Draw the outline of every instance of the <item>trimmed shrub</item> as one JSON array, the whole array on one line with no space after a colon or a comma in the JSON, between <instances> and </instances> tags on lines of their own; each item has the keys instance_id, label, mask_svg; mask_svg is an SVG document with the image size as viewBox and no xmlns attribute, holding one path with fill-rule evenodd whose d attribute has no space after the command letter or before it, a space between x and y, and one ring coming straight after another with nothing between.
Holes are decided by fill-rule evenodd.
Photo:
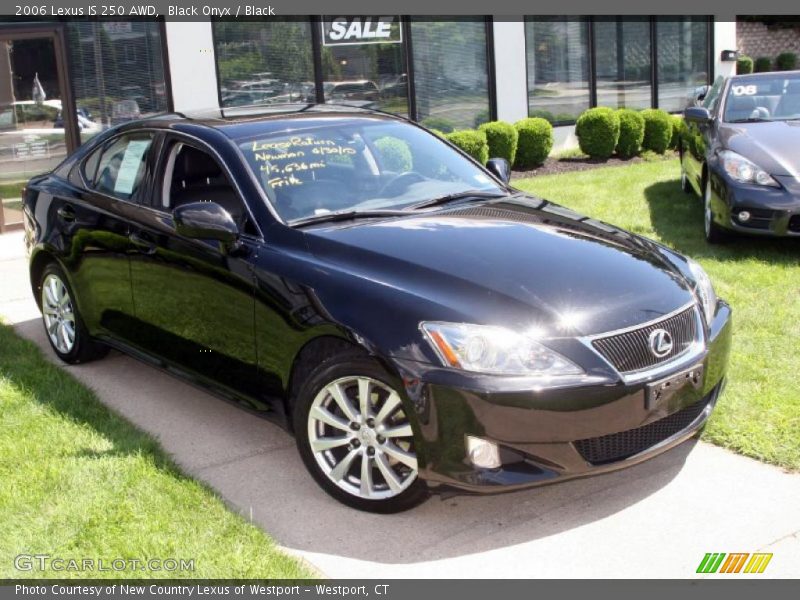
<instances>
[{"instance_id":1,"label":"trimmed shrub","mask_svg":"<svg viewBox=\"0 0 800 600\"><path fill-rule=\"evenodd\" d=\"M449 120L443 117L429 116L420 121L421 125L429 129L436 129L445 133L452 133L455 129L455 125Z\"/></svg>"},{"instance_id":2,"label":"trimmed shrub","mask_svg":"<svg viewBox=\"0 0 800 600\"><path fill-rule=\"evenodd\" d=\"M679 145L680 141L683 136L686 125L684 119L679 115L671 115L672 129L672 134L669 146L670 149L677 149Z\"/></svg>"},{"instance_id":3,"label":"trimmed shrub","mask_svg":"<svg viewBox=\"0 0 800 600\"><path fill-rule=\"evenodd\" d=\"M444 138L448 135L444 132L440 131L441 130L431 128L429 131L440 137Z\"/></svg>"},{"instance_id":4,"label":"trimmed shrub","mask_svg":"<svg viewBox=\"0 0 800 600\"><path fill-rule=\"evenodd\" d=\"M485 165L489 157L489 153L485 135L481 132L474 130L461 130L446 134L446 139L455 145L481 163Z\"/></svg>"},{"instance_id":5,"label":"trimmed shrub","mask_svg":"<svg viewBox=\"0 0 800 600\"><path fill-rule=\"evenodd\" d=\"M630 109L624 108L616 111L620 124L619 138L616 147L616 153L622 158L630 158L639 154L644 136L644 118L637 111Z\"/></svg>"},{"instance_id":6,"label":"trimmed shrub","mask_svg":"<svg viewBox=\"0 0 800 600\"><path fill-rule=\"evenodd\" d=\"M517 150L514 165L519 168L531 168L542 164L548 156L553 146L553 129L551 123L545 119L536 117L532 118L528 117L517 121L514 126L518 134Z\"/></svg>"},{"instance_id":7,"label":"trimmed shrub","mask_svg":"<svg viewBox=\"0 0 800 600\"><path fill-rule=\"evenodd\" d=\"M777 55L775 62L777 70L782 71L788 71L796 69L797 65L798 58L796 53L792 52L785 52Z\"/></svg>"},{"instance_id":8,"label":"trimmed shrub","mask_svg":"<svg viewBox=\"0 0 800 600\"><path fill-rule=\"evenodd\" d=\"M607 107L598 107L585 110L577 120L575 132L578 138L581 151L591 157L604 159L608 158L613 154L620 136L620 121L615 111Z\"/></svg>"},{"instance_id":9,"label":"trimmed shrub","mask_svg":"<svg viewBox=\"0 0 800 600\"><path fill-rule=\"evenodd\" d=\"M647 109L640 112L645 122L645 131L642 145L644 149L653 151L659 154L664 154L670 143L672 138L672 121L670 115L661 109Z\"/></svg>"},{"instance_id":10,"label":"trimmed shrub","mask_svg":"<svg viewBox=\"0 0 800 600\"><path fill-rule=\"evenodd\" d=\"M737 74L748 74L753 72L754 64L752 58L746 55L741 55L737 60L737 65L736 70Z\"/></svg>"},{"instance_id":11,"label":"trimmed shrub","mask_svg":"<svg viewBox=\"0 0 800 600\"><path fill-rule=\"evenodd\" d=\"M768 57L757 57L754 62L754 72L757 73L764 72L768 72L772 70L772 60Z\"/></svg>"},{"instance_id":12,"label":"trimmed shrub","mask_svg":"<svg viewBox=\"0 0 800 600\"><path fill-rule=\"evenodd\" d=\"M412 154L408 145L405 141L391 136L387 136L376 139L375 144L385 169L399 173L412 170L413 162Z\"/></svg>"},{"instance_id":13,"label":"trimmed shrub","mask_svg":"<svg viewBox=\"0 0 800 600\"><path fill-rule=\"evenodd\" d=\"M509 123L501 121L496 121L482 124L478 130L484 133L487 141L489 154L489 158L504 158L513 166L516 157L519 135L516 128Z\"/></svg>"}]
</instances>

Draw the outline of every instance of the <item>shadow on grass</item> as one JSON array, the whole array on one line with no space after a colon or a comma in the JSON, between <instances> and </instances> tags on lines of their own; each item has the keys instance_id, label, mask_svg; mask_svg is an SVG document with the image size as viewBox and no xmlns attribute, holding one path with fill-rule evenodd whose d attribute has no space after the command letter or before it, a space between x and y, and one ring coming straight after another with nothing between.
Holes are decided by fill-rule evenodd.
<instances>
[{"instance_id":1,"label":"shadow on grass","mask_svg":"<svg viewBox=\"0 0 800 600\"><path fill-rule=\"evenodd\" d=\"M644 193L648 206L653 227L662 241L680 252L696 258L711 258L724 261L734 261L756 258L772 263L797 264L800 259L800 238L773 238L757 236L733 236L726 244L712 245L705 241L703 231L703 208L701 199L694 195L684 193L681 189L679 181L675 180L657 182L646 188Z\"/></svg>"}]
</instances>

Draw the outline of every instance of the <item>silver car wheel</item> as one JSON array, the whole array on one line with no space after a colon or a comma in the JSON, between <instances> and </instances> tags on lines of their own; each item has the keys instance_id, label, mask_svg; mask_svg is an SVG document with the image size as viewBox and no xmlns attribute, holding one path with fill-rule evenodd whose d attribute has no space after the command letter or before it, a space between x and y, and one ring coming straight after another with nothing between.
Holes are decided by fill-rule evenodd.
<instances>
[{"instance_id":1,"label":"silver car wheel","mask_svg":"<svg viewBox=\"0 0 800 600\"><path fill-rule=\"evenodd\" d=\"M384 383L369 377L345 377L337 379L326 386L314 398L308 415L308 440L315 459L323 473L338 487L359 498L379 500L397 496L411 485L418 475L418 463L413 447L413 432L399 395Z\"/></svg>"},{"instance_id":2,"label":"silver car wheel","mask_svg":"<svg viewBox=\"0 0 800 600\"><path fill-rule=\"evenodd\" d=\"M710 237L713 219L711 204L711 186L710 181L707 181L705 186L704 197L704 227L706 238Z\"/></svg>"},{"instance_id":3,"label":"silver car wheel","mask_svg":"<svg viewBox=\"0 0 800 600\"><path fill-rule=\"evenodd\" d=\"M49 339L55 348L62 354L68 354L75 346L76 332L75 316L73 310L73 304L65 284L57 275L50 274L45 278L42 288L42 309L44 322Z\"/></svg>"}]
</instances>

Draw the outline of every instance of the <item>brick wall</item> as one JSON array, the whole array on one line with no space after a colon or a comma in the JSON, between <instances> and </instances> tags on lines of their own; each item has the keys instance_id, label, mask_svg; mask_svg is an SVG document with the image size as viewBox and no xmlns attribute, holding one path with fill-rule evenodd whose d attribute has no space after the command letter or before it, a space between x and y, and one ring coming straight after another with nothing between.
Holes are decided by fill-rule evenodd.
<instances>
[{"instance_id":1,"label":"brick wall","mask_svg":"<svg viewBox=\"0 0 800 600\"><path fill-rule=\"evenodd\" d=\"M761 22L739 21L737 25L737 43L739 51L755 59L762 56L774 59L780 53L790 51L800 55L800 26L793 28L769 28Z\"/></svg>"}]
</instances>

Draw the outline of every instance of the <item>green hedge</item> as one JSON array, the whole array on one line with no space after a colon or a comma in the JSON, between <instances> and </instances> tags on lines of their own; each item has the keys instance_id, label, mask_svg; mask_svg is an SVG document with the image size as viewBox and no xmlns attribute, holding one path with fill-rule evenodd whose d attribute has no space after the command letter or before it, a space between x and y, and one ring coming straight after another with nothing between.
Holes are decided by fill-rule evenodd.
<instances>
[{"instance_id":1,"label":"green hedge","mask_svg":"<svg viewBox=\"0 0 800 600\"><path fill-rule=\"evenodd\" d=\"M771 58L767 57L757 57L754 62L754 72L758 73L763 72L768 72L772 70L772 62Z\"/></svg>"},{"instance_id":2,"label":"green hedge","mask_svg":"<svg viewBox=\"0 0 800 600\"><path fill-rule=\"evenodd\" d=\"M624 108L616 111L620 124L620 129L619 138L616 147L616 153L622 158L630 158L639 154L641 150L642 143L644 136L644 119L640 113L631 109Z\"/></svg>"},{"instance_id":3,"label":"green hedge","mask_svg":"<svg viewBox=\"0 0 800 600\"><path fill-rule=\"evenodd\" d=\"M593 158L608 158L613 154L620 136L620 119L613 109L605 107L598 107L585 110L577 120L575 132L578 138L581 151Z\"/></svg>"},{"instance_id":4,"label":"green hedge","mask_svg":"<svg viewBox=\"0 0 800 600\"><path fill-rule=\"evenodd\" d=\"M792 52L785 52L777 55L775 62L777 70L782 71L788 71L796 69L797 65L798 58L796 53Z\"/></svg>"},{"instance_id":5,"label":"green hedge","mask_svg":"<svg viewBox=\"0 0 800 600\"><path fill-rule=\"evenodd\" d=\"M672 149L677 149L679 145L682 136L683 136L686 124L682 116L678 115L671 115L672 129L672 133L669 148Z\"/></svg>"},{"instance_id":6,"label":"green hedge","mask_svg":"<svg viewBox=\"0 0 800 600\"><path fill-rule=\"evenodd\" d=\"M482 164L486 164L489 157L488 145L485 136L482 132L474 130L461 130L446 134L446 139L474 158Z\"/></svg>"},{"instance_id":7,"label":"green hedge","mask_svg":"<svg viewBox=\"0 0 800 600\"><path fill-rule=\"evenodd\" d=\"M542 118L537 117L529 118L518 120L514 125L518 133L518 145L514 165L522 169L535 167L541 165L549 155L554 143L552 126L550 122Z\"/></svg>"},{"instance_id":8,"label":"green hedge","mask_svg":"<svg viewBox=\"0 0 800 600\"><path fill-rule=\"evenodd\" d=\"M753 59L746 55L741 55L737 60L737 66L736 68L737 74L748 74L753 72L754 64Z\"/></svg>"},{"instance_id":9,"label":"green hedge","mask_svg":"<svg viewBox=\"0 0 800 600\"><path fill-rule=\"evenodd\" d=\"M516 157L518 144L519 135L517 129L509 123L502 121L495 121L480 125L478 130L484 133L487 141L489 154L489 158L504 158L513 166Z\"/></svg>"},{"instance_id":10,"label":"green hedge","mask_svg":"<svg viewBox=\"0 0 800 600\"><path fill-rule=\"evenodd\" d=\"M640 112L645 122L645 130L643 142L643 148L655 152L662 155L668 148L672 138L672 122L669 114L660 109L647 109Z\"/></svg>"},{"instance_id":11,"label":"green hedge","mask_svg":"<svg viewBox=\"0 0 800 600\"><path fill-rule=\"evenodd\" d=\"M435 129L445 133L450 133L454 131L455 127L454 123L447 119L442 117L430 116L421 120L419 124L429 129Z\"/></svg>"},{"instance_id":12,"label":"green hedge","mask_svg":"<svg viewBox=\"0 0 800 600\"><path fill-rule=\"evenodd\" d=\"M395 172L400 173L412 170L413 164L413 156L407 143L400 139L389 136L379 138L375 141L375 145L379 153L385 169Z\"/></svg>"}]
</instances>

